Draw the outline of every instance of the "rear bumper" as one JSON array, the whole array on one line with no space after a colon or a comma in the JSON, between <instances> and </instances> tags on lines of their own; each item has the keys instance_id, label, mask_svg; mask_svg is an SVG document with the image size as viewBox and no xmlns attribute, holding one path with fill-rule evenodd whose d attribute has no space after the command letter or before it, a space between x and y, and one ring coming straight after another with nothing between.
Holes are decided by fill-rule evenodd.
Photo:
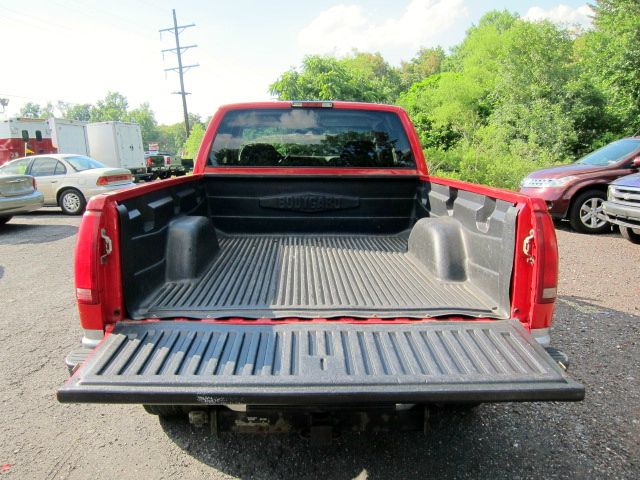
<instances>
[{"instance_id":1,"label":"rear bumper","mask_svg":"<svg viewBox=\"0 0 640 480\"><path fill-rule=\"evenodd\" d=\"M146 168L133 168L129 169L134 177L135 181L144 180L151 180L154 176L150 168L144 167Z\"/></svg>"},{"instance_id":2,"label":"rear bumper","mask_svg":"<svg viewBox=\"0 0 640 480\"><path fill-rule=\"evenodd\" d=\"M634 207L613 202L605 201L603 204L603 210L609 222L614 224L629 227L635 229L640 228L640 207Z\"/></svg>"},{"instance_id":3,"label":"rear bumper","mask_svg":"<svg viewBox=\"0 0 640 480\"><path fill-rule=\"evenodd\" d=\"M44 203L43 193L35 191L29 195L25 195L13 197L4 197L0 198L0 215L11 215L32 212L42 207Z\"/></svg>"},{"instance_id":4,"label":"rear bumper","mask_svg":"<svg viewBox=\"0 0 640 480\"><path fill-rule=\"evenodd\" d=\"M221 323L163 321L159 322L120 322L57 393L60 402L69 402L204 405L244 404L259 405L329 405L399 403L446 403L555 400L577 401L584 397L584 388L570 378L517 321L421 322L398 324L297 323L273 325L232 325Z\"/></svg>"}]
</instances>

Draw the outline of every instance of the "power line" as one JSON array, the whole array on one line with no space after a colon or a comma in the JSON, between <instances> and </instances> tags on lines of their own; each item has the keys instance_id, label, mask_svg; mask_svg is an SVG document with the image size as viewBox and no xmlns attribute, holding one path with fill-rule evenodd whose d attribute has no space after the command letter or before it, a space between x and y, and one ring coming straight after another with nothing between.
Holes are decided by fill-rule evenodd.
<instances>
[{"instance_id":1,"label":"power line","mask_svg":"<svg viewBox=\"0 0 640 480\"><path fill-rule=\"evenodd\" d=\"M9 94L0 92L0 96L18 99L27 100L36 103L44 102L53 104L59 102L72 104L89 103L87 102L75 102L64 99L56 98L52 101L51 97L43 96L28 96Z\"/></svg>"},{"instance_id":2,"label":"power line","mask_svg":"<svg viewBox=\"0 0 640 480\"><path fill-rule=\"evenodd\" d=\"M144 33L144 27L136 22L114 14L106 10L93 8L93 12L87 5L83 4L77 6L57 0L49 0L61 7L69 9L75 14L90 20L94 21L98 20L104 24L108 23L108 29L116 29L148 40L148 35ZM78 26L72 22L67 25L56 23L48 19L43 19L25 12L5 7L4 5L0 5L0 9L7 11L15 17L14 25L17 23L30 25L34 27L38 30L47 30L59 35L60 31L68 32L76 30ZM130 28L123 24L123 22L129 22ZM106 15L111 16L113 20L105 18ZM7 19L0 17L0 22Z\"/></svg>"},{"instance_id":3,"label":"power line","mask_svg":"<svg viewBox=\"0 0 640 480\"><path fill-rule=\"evenodd\" d=\"M107 22L110 24L110 28L115 27L121 30L147 38L147 36L144 32L145 28L144 24L133 18L122 16L110 10L93 5L89 6L87 3L80 0L66 0L71 1L76 5L74 6L68 3L68 7L88 18L99 18L101 22ZM105 15L109 16L115 20L111 21L105 19ZM124 23L128 24L127 26L121 25Z\"/></svg>"},{"instance_id":4,"label":"power line","mask_svg":"<svg viewBox=\"0 0 640 480\"><path fill-rule=\"evenodd\" d=\"M56 33L63 30L68 32L68 27L51 21L46 21L38 18L32 15L9 8L3 5L0 5L0 9L4 10L14 16L16 22L20 24L28 24L40 30L44 29ZM7 20L7 17L3 18L0 18L0 20ZM6 22L10 24L12 22Z\"/></svg>"},{"instance_id":5,"label":"power line","mask_svg":"<svg viewBox=\"0 0 640 480\"><path fill-rule=\"evenodd\" d=\"M162 36L162 32L173 32L175 39L176 47L161 50L163 54L166 52L175 52L177 55L178 66L176 67L166 68L165 71L177 71L179 75L180 85L180 91L172 93L181 95L183 107L185 126L187 137L190 135L190 129L187 106L186 97L189 93L185 91L183 75L188 70L199 66L199 64L183 65L182 60L182 53L189 49L197 47L197 45L180 46L179 35L188 28L195 26L195 24L183 25L179 26L177 20L175 9L172 9L174 26L172 27L159 30L159 31Z\"/></svg>"},{"instance_id":6,"label":"power line","mask_svg":"<svg viewBox=\"0 0 640 480\"><path fill-rule=\"evenodd\" d=\"M162 11L164 14L166 11L166 9L162 7L160 7L155 3L144 0L138 0L138 3L143 3L147 9L148 8L150 7L155 9L158 11Z\"/></svg>"}]
</instances>

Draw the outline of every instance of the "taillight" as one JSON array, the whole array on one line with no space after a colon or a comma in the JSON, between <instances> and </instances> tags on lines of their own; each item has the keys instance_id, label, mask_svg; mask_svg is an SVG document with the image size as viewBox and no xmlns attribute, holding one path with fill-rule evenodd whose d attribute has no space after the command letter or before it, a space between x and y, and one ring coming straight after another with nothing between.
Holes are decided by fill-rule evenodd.
<instances>
[{"instance_id":1,"label":"taillight","mask_svg":"<svg viewBox=\"0 0 640 480\"><path fill-rule=\"evenodd\" d=\"M119 174L117 175L113 175L103 176L99 177L95 184L98 186L104 186L113 183L125 181L131 181L131 174Z\"/></svg>"},{"instance_id":2,"label":"taillight","mask_svg":"<svg viewBox=\"0 0 640 480\"><path fill-rule=\"evenodd\" d=\"M99 232L100 214L92 211L87 211L84 215L78 231L75 253L75 278L76 296L78 303L91 304L99 303L97 280L98 258L101 239Z\"/></svg>"},{"instance_id":3,"label":"taillight","mask_svg":"<svg viewBox=\"0 0 640 480\"><path fill-rule=\"evenodd\" d=\"M166 165L170 165L171 163L171 157L167 156L166 158L165 156Z\"/></svg>"},{"instance_id":4,"label":"taillight","mask_svg":"<svg viewBox=\"0 0 640 480\"><path fill-rule=\"evenodd\" d=\"M536 302L541 303L551 303L555 302L557 296L558 276L558 265L559 259L557 242L554 225L551 216L546 213L539 213L537 216L536 248L537 284Z\"/></svg>"},{"instance_id":5,"label":"taillight","mask_svg":"<svg viewBox=\"0 0 640 480\"><path fill-rule=\"evenodd\" d=\"M84 329L93 330L104 330L104 315L102 311L99 271L100 251L103 240L100 233L101 213L95 211L87 210L82 219L77 237L74 265L76 297L81 325Z\"/></svg>"},{"instance_id":6,"label":"taillight","mask_svg":"<svg viewBox=\"0 0 640 480\"><path fill-rule=\"evenodd\" d=\"M37 190L37 186L35 177L32 177L32 185L34 190Z\"/></svg>"},{"instance_id":7,"label":"taillight","mask_svg":"<svg viewBox=\"0 0 640 480\"><path fill-rule=\"evenodd\" d=\"M532 288L531 309L529 315L529 326L532 332L537 332L534 337L548 341L548 330L552 323L558 284L558 251L555 230L552 219L546 210L544 203L541 199L531 199L539 203L533 213L534 222L532 236L533 244L528 249L525 245L525 252L529 250L529 258L533 263L531 282Z\"/></svg>"},{"instance_id":8,"label":"taillight","mask_svg":"<svg viewBox=\"0 0 640 480\"><path fill-rule=\"evenodd\" d=\"M147 158L146 166L150 167L154 164L153 163L151 158Z\"/></svg>"},{"instance_id":9,"label":"taillight","mask_svg":"<svg viewBox=\"0 0 640 480\"><path fill-rule=\"evenodd\" d=\"M76 287L76 298L79 303L90 304L94 304L98 303L98 298L93 289L89 288L80 288Z\"/></svg>"}]
</instances>

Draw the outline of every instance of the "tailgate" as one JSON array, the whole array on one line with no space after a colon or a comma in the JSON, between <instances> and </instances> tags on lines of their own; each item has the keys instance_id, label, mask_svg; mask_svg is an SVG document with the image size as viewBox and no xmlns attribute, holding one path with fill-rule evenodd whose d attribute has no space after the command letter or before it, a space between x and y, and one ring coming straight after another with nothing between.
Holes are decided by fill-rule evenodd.
<instances>
[{"instance_id":1,"label":"tailgate","mask_svg":"<svg viewBox=\"0 0 640 480\"><path fill-rule=\"evenodd\" d=\"M121 322L58 392L58 399L64 402L187 404L305 404L463 402L556 400L582 400L585 388L567 377L563 371L516 320L499 321L434 321L397 324L295 323L271 325L239 325L183 321Z\"/></svg>"}]
</instances>

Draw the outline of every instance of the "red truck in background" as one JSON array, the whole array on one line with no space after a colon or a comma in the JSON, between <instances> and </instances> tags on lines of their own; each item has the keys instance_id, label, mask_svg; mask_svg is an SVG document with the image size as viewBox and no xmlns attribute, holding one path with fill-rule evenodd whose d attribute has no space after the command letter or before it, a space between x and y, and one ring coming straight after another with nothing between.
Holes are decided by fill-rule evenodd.
<instances>
[{"instance_id":1,"label":"red truck in background","mask_svg":"<svg viewBox=\"0 0 640 480\"><path fill-rule=\"evenodd\" d=\"M73 375L57 392L60 402L138 403L158 415L187 415L192 424L209 425L213 431L268 432L300 431L321 439L342 428L353 430L422 429L428 413L435 405L469 406L484 402L519 401L575 401L583 399L585 389L566 375L567 357L548 345L557 290L558 256L554 227L544 201L514 192L430 176L417 136L405 111L394 106L345 102L267 102L222 106L212 119L200 147L193 175L136 187L91 199L79 229L75 259L75 285L83 335L82 345L65 359Z\"/></svg>"},{"instance_id":2,"label":"red truck in background","mask_svg":"<svg viewBox=\"0 0 640 480\"><path fill-rule=\"evenodd\" d=\"M33 154L41 154L56 153L57 151L52 142L51 130L46 120L42 119L20 118L12 118L5 120L0 120L0 165L16 158L22 157Z\"/></svg>"}]
</instances>

